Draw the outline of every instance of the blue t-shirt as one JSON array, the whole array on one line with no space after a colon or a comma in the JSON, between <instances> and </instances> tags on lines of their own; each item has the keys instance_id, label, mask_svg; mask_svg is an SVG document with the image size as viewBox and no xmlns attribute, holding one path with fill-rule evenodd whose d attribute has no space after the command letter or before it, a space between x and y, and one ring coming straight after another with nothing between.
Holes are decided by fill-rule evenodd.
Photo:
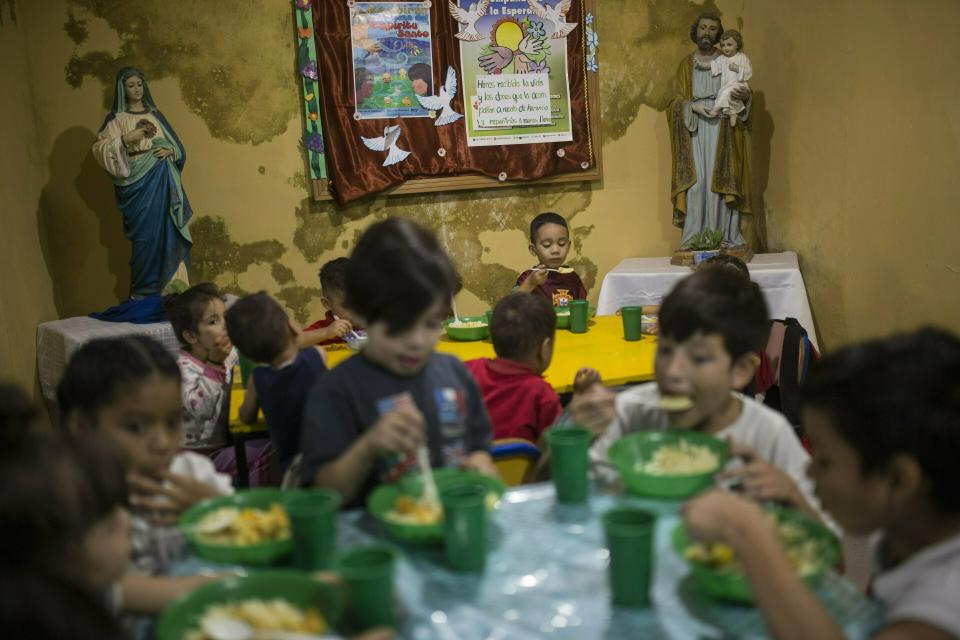
<instances>
[{"instance_id":1,"label":"blue t-shirt","mask_svg":"<svg viewBox=\"0 0 960 640\"><path fill-rule=\"evenodd\" d=\"M455 465L462 456L478 451L489 451L492 438L490 422L477 384L461 361L452 356L434 353L421 371L412 376L400 376L371 361L362 354L349 358L317 382L307 401L302 434L303 465L301 470L303 483L311 484L318 469L341 455L384 414L403 402L412 402L423 415L427 426L427 442L433 467ZM379 482L391 479L405 467L405 462L391 456L379 461L355 501L360 504Z\"/></svg>"},{"instance_id":2,"label":"blue t-shirt","mask_svg":"<svg viewBox=\"0 0 960 640\"><path fill-rule=\"evenodd\" d=\"M300 352L294 361L278 369L268 366L257 367L253 372L257 398L265 417L273 445L277 452L281 471L285 471L299 450L301 426L303 422L303 410L308 393L315 383L327 370L321 355L316 348L311 347Z\"/></svg>"}]
</instances>

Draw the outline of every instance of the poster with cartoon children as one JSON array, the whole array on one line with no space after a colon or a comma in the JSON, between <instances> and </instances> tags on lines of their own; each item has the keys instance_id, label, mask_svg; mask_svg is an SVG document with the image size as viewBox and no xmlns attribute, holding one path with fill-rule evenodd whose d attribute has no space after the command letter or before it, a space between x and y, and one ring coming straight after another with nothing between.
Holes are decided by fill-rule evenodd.
<instances>
[{"instance_id":1,"label":"poster with cartoon children","mask_svg":"<svg viewBox=\"0 0 960 640\"><path fill-rule=\"evenodd\" d=\"M566 37L577 32L578 24L566 21L572 0L448 0L451 18L457 23L463 78L465 121L469 146L483 146L572 141Z\"/></svg>"},{"instance_id":2,"label":"poster with cartoon children","mask_svg":"<svg viewBox=\"0 0 960 640\"><path fill-rule=\"evenodd\" d=\"M432 41L430 26L430 4L423 2L354 2L350 8L353 71L355 83L355 115L356 119L411 117L429 117L429 111L419 104L417 97L433 95Z\"/></svg>"}]
</instances>

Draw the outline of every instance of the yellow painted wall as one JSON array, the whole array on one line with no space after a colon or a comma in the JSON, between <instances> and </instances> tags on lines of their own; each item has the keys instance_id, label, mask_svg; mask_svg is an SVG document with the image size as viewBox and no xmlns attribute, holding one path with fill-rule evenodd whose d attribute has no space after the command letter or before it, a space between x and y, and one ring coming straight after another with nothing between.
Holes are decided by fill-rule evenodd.
<instances>
[{"instance_id":1,"label":"yellow painted wall","mask_svg":"<svg viewBox=\"0 0 960 640\"><path fill-rule=\"evenodd\" d=\"M55 318L51 278L44 263L37 221L45 155L39 144L38 129L30 92L31 72L27 52L27 33L14 5L0 2L0 74L4 87L0 94L0 192L0 234L3 244L0 254L0 381L13 381L30 390L35 389L36 363L34 352L36 327L39 322Z\"/></svg>"},{"instance_id":2,"label":"yellow painted wall","mask_svg":"<svg viewBox=\"0 0 960 640\"><path fill-rule=\"evenodd\" d=\"M960 22L960 4L954 0L871 0L817 0L799 3L747 0L743 6L745 49L755 63L755 87L763 93L765 112L754 133L758 167L767 155L770 168L764 173L768 240L772 250L791 249L798 253L823 346L832 349L846 342L935 322L960 331L960 88L955 61L960 57L960 40L950 34L950 25Z\"/></svg>"},{"instance_id":3,"label":"yellow painted wall","mask_svg":"<svg viewBox=\"0 0 960 640\"><path fill-rule=\"evenodd\" d=\"M3 364L31 377L34 326L43 318L83 314L115 303L127 293L129 251L110 181L88 153L112 95L112 78L118 67L131 63L146 70L154 97L188 148L184 184L194 208L194 279L211 279L235 293L268 289L302 322L320 314L316 271L325 261L348 253L363 227L389 214L414 218L440 233L463 274L466 287L459 304L465 312L481 311L511 286L517 272L529 265L525 238L528 221L539 211L555 209L569 218L576 242L576 260L595 298L603 274L625 257L668 255L680 235L671 225L668 193L670 158L663 106L678 61L690 52L689 22L703 8L720 8L727 27L741 27L756 68L755 181L766 206L769 247L799 252L823 345L831 347L853 338L911 325L922 318L958 319L957 201L958 87L945 82L959 53L955 40L937 31L959 15L953 0L794 3L753 0L600 0L596 26L599 34L605 178L602 183L376 198L345 207L309 201L298 143L302 124L296 87L291 6L283 1L239 5L178 0L53 0L43 3L6 0L0 14L16 8L18 19L0 26L3 78L14 89L0 97L0 118L24 125L1 132L5 223L11 210L14 242L2 259L18 277L2 284Z\"/></svg>"}]
</instances>

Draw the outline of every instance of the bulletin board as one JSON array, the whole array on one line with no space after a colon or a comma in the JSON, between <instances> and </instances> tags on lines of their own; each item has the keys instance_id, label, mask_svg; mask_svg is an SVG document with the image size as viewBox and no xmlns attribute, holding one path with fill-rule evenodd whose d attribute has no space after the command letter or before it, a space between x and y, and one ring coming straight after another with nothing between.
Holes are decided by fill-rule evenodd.
<instances>
[{"instance_id":1,"label":"bulletin board","mask_svg":"<svg viewBox=\"0 0 960 640\"><path fill-rule=\"evenodd\" d=\"M589 181L602 178L597 49L593 0L386 0L380 1L330 0L294 0L298 43L298 71L302 82L305 123L303 146L308 159L312 197L345 204L370 195L495 188L520 184Z\"/></svg>"}]
</instances>

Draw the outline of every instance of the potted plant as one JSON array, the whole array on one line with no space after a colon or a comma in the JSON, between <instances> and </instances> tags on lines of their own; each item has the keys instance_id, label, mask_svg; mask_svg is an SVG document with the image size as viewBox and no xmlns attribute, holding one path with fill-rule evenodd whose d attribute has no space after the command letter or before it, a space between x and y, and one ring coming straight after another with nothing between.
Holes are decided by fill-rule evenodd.
<instances>
[{"instance_id":1,"label":"potted plant","mask_svg":"<svg viewBox=\"0 0 960 640\"><path fill-rule=\"evenodd\" d=\"M693 236L687 246L693 255L693 262L696 266L701 262L719 254L724 237L724 232L720 229L707 228L700 233Z\"/></svg>"}]
</instances>

